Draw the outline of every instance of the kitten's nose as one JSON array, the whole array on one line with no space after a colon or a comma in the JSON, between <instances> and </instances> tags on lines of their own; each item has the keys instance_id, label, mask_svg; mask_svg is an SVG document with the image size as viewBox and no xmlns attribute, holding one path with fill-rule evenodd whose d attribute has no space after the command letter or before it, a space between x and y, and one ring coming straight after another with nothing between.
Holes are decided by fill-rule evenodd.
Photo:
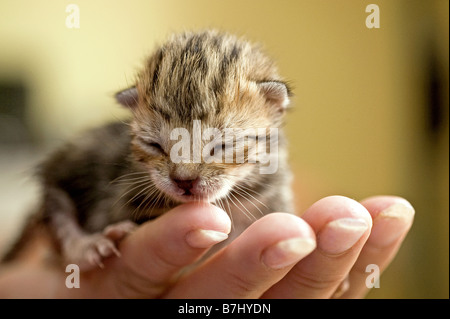
<instances>
[{"instance_id":1,"label":"kitten's nose","mask_svg":"<svg viewBox=\"0 0 450 319\"><path fill-rule=\"evenodd\" d=\"M179 188L185 191L185 195L190 195L191 193L191 189L193 188L195 180L197 179L176 179L174 178L173 180L177 185Z\"/></svg>"}]
</instances>

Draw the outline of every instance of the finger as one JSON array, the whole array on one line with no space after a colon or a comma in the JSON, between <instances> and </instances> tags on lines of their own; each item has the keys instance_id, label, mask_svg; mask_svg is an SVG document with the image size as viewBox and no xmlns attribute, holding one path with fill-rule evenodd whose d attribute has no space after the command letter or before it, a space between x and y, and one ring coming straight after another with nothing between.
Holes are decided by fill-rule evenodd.
<instances>
[{"instance_id":1,"label":"finger","mask_svg":"<svg viewBox=\"0 0 450 319\"><path fill-rule=\"evenodd\" d=\"M0 299L51 299L64 297L64 295L58 295L58 290L54 287L59 287L66 279L63 272L56 271L47 265L37 265L32 263L20 262L12 263L10 264L2 264L0 270ZM66 288L65 291L70 290Z\"/></svg>"},{"instance_id":2,"label":"finger","mask_svg":"<svg viewBox=\"0 0 450 319\"><path fill-rule=\"evenodd\" d=\"M114 241L118 241L122 239L133 231L139 226L133 222L129 220L126 220L112 225L107 226L103 231L103 235L110 239Z\"/></svg>"},{"instance_id":3,"label":"finger","mask_svg":"<svg viewBox=\"0 0 450 319\"><path fill-rule=\"evenodd\" d=\"M120 252L122 257L109 260L105 260L105 268L103 273L98 272L90 276L88 283L95 283L86 290L92 289L94 294L100 290L103 296L108 296L134 298L147 298L158 297L169 284L174 276L184 267L196 261L213 245L226 239L231 227L230 219L224 211L215 206L205 203L190 203L178 206L155 220L144 224L139 227L122 241L119 246ZM101 287L96 287L95 282L102 282Z\"/></svg>"},{"instance_id":4,"label":"finger","mask_svg":"<svg viewBox=\"0 0 450 319\"><path fill-rule=\"evenodd\" d=\"M310 253L315 247L315 236L310 226L299 217L284 213L273 213L263 217L254 223L229 245L223 249L199 267L179 281L165 297L170 298L259 298L262 293L279 280L301 259Z\"/></svg>"},{"instance_id":5,"label":"finger","mask_svg":"<svg viewBox=\"0 0 450 319\"><path fill-rule=\"evenodd\" d=\"M348 198L340 196L331 196L320 200L313 205L303 214L302 218L311 225L317 236L317 249L304 259L299 262L281 281L272 287L264 294L262 298L329 298L348 274L369 235L372 222L370 215L362 205Z\"/></svg>"},{"instance_id":6,"label":"finger","mask_svg":"<svg viewBox=\"0 0 450 319\"><path fill-rule=\"evenodd\" d=\"M373 219L373 227L369 238L363 248L359 257L349 275L349 289L339 298L362 298L367 294L369 287L373 287L372 277L369 277L374 266L378 269L380 274L389 264L396 254L411 226L414 218L414 209L409 202L402 198L391 196L379 196L369 198L361 202L369 211Z\"/></svg>"}]
</instances>

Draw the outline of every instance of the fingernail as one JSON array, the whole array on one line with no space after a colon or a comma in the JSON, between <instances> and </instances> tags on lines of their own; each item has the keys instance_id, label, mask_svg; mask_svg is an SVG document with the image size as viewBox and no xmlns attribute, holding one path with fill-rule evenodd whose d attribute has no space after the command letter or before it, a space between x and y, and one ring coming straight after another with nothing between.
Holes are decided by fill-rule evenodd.
<instances>
[{"instance_id":1,"label":"fingernail","mask_svg":"<svg viewBox=\"0 0 450 319\"><path fill-rule=\"evenodd\" d=\"M367 223L364 219L346 218L342 218L329 222L319 234L318 237L318 244L321 249L327 253L332 254L339 254L351 248L361 237L365 233L369 227Z\"/></svg>"},{"instance_id":2,"label":"fingernail","mask_svg":"<svg viewBox=\"0 0 450 319\"><path fill-rule=\"evenodd\" d=\"M208 248L228 238L228 234L219 231L209 230L198 229L188 232L186 235L186 240L189 245L194 248Z\"/></svg>"},{"instance_id":3,"label":"fingernail","mask_svg":"<svg viewBox=\"0 0 450 319\"><path fill-rule=\"evenodd\" d=\"M414 208L408 202L401 202L392 205L378 214L378 216L374 219L374 223L369 240L372 245L383 247L387 246L402 236L411 225L415 214Z\"/></svg>"},{"instance_id":4,"label":"fingernail","mask_svg":"<svg viewBox=\"0 0 450 319\"><path fill-rule=\"evenodd\" d=\"M316 245L314 240L310 238L292 238L285 240L281 241L267 248L263 253L262 258L262 262L267 266L273 269L280 269L288 266L293 264L297 262L310 253L315 249Z\"/></svg>"}]
</instances>

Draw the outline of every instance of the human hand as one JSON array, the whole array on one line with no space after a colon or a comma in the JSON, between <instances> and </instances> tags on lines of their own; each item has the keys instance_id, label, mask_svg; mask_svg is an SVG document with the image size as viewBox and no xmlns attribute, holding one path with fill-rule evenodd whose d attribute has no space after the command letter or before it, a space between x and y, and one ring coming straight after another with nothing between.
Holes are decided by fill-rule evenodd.
<instances>
[{"instance_id":1,"label":"human hand","mask_svg":"<svg viewBox=\"0 0 450 319\"><path fill-rule=\"evenodd\" d=\"M0 297L73 298L308 298L329 298L340 294L340 298L360 298L367 293L365 268L369 264L374 264L384 270L398 250L412 223L414 210L405 199L387 196L370 198L359 203L341 196L331 196L316 202L300 217L283 213L269 214L254 223L229 245L188 273L178 278L179 271L197 260L212 246L225 238L231 227L229 218L221 209L208 204L189 203L179 206L155 220L142 225L119 244L121 258L111 258L105 261L105 268L82 273L79 289L68 289L65 285L66 274L61 269L40 265L15 264L3 267L0 273ZM342 284L347 279L349 284Z\"/></svg>"}]
</instances>

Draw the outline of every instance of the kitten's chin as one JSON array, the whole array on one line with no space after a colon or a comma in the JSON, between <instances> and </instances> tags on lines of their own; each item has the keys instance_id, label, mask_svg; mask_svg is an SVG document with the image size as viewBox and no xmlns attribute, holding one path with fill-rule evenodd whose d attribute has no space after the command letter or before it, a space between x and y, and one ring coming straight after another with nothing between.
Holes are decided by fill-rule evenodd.
<instances>
[{"instance_id":1,"label":"kitten's chin","mask_svg":"<svg viewBox=\"0 0 450 319\"><path fill-rule=\"evenodd\" d=\"M172 192L166 192L168 191L164 192L171 198L175 201L180 203L195 202L205 202L212 203L216 201L216 200L226 196L226 193L222 196L219 195L221 194L176 194Z\"/></svg>"},{"instance_id":2,"label":"kitten's chin","mask_svg":"<svg viewBox=\"0 0 450 319\"><path fill-rule=\"evenodd\" d=\"M200 191L196 191L195 193L187 192L183 192L179 190L175 189L166 189L162 190L165 194L173 200L180 203L195 202L205 202L212 203L219 199L226 197L228 193L228 189L223 188L215 191L209 190L204 192Z\"/></svg>"},{"instance_id":3,"label":"kitten's chin","mask_svg":"<svg viewBox=\"0 0 450 319\"><path fill-rule=\"evenodd\" d=\"M170 197L176 201L181 203L196 202L210 202L215 201L210 198L204 196L188 195L169 195Z\"/></svg>"}]
</instances>

